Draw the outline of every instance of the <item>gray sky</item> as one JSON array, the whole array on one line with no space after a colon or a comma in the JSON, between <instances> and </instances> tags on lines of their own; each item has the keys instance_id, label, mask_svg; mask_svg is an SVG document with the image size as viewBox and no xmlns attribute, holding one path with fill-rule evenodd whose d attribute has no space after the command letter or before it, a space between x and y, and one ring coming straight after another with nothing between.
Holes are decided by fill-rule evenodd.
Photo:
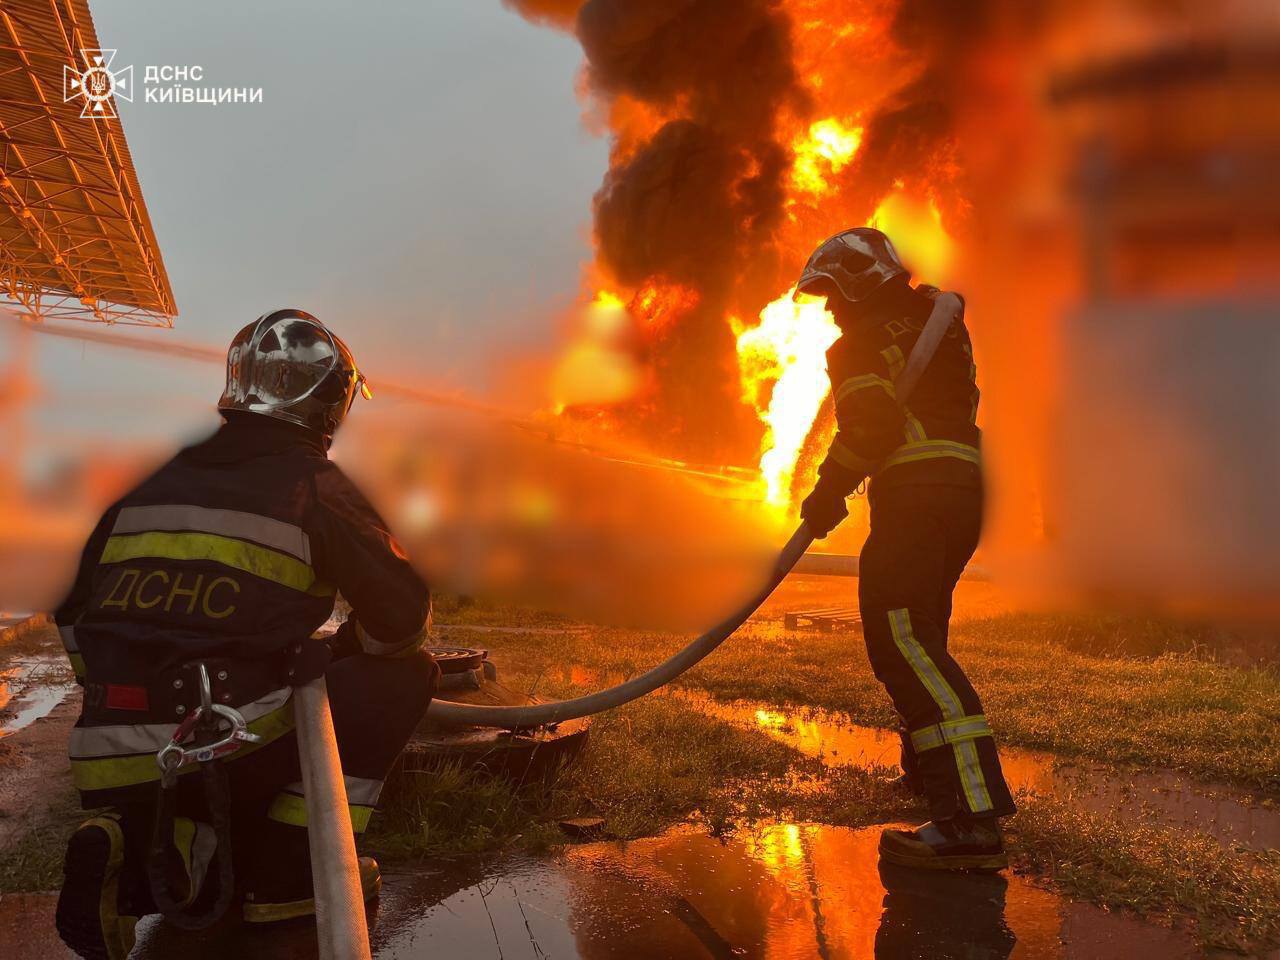
<instances>
[{"instance_id":1,"label":"gray sky","mask_svg":"<svg viewBox=\"0 0 1280 960\"><path fill-rule=\"evenodd\" d=\"M439 0L360 3L329 0L199 3L188 0L90 0L101 44L119 49L114 67L133 64L140 85L145 64L202 65L204 86L263 87L264 103L222 105L122 103L121 116L180 311L173 332L149 331L148 336L225 344L237 329L267 309L298 305L334 325L365 365L389 377L465 387L479 382L488 356L508 345L552 342L557 312L575 296L581 265L589 258L590 198L606 166L606 144L584 132L572 84L582 55L573 38L528 24L493 0ZM37 373L50 398L36 413L36 423L54 433L187 435L201 424L221 387L221 372L210 365L162 362L103 347L39 338Z\"/></svg>"}]
</instances>

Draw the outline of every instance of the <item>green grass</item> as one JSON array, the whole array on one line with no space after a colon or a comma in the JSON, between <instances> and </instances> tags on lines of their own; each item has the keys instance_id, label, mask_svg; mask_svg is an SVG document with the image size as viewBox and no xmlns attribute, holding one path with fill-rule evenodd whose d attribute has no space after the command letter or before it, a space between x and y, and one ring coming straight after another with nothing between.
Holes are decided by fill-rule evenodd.
<instances>
[{"instance_id":1,"label":"green grass","mask_svg":"<svg viewBox=\"0 0 1280 960\"><path fill-rule=\"evenodd\" d=\"M1082 812L1067 797L1021 796L1019 813L1010 821L1011 851L1018 869L1044 877L1065 893L1109 907L1133 910L1148 918L1172 922L1189 916L1203 944L1246 953L1280 941L1280 852L1255 853L1225 849L1215 838L1202 833L1161 828Z\"/></svg>"},{"instance_id":2,"label":"green grass","mask_svg":"<svg viewBox=\"0 0 1280 960\"><path fill-rule=\"evenodd\" d=\"M539 848L562 841L555 820L585 814L602 815L612 836L639 837L688 820L718 833L770 817L856 827L923 817L925 812L884 787L884 770L826 766L784 745L700 713L695 702L656 695L597 719L582 759L555 782L518 791L453 769L434 781L427 775L391 794L391 811L377 831L377 842L402 850L439 855L461 850ZM1280 795L1280 674L1275 667L1234 667L1219 661L1199 628L1148 620L1015 614L960 623L953 628L952 648L975 681L1001 741L1103 763L1168 768L1250 789L1272 804ZM1204 944L1244 951L1280 941L1280 856L1228 849L1211 836L1078 811L1068 798L1023 795L1019 814L1009 822L1013 864L1078 898L1168 921L1189 920ZM753 623L678 683L722 700L743 699L789 708L816 707L843 712L856 722L888 728L896 722L890 703L868 668L860 637L787 632L776 622ZM455 635L449 641L488 645L507 685L558 697L584 692L647 669L682 645L686 638L657 632L594 628L588 632ZM486 610L481 604L442 621L555 626L556 618L524 619L518 609ZM569 665L590 668L595 674L570 678Z\"/></svg>"},{"instance_id":3,"label":"green grass","mask_svg":"<svg viewBox=\"0 0 1280 960\"><path fill-rule=\"evenodd\" d=\"M926 810L886 786L891 769L825 765L756 732L704 715L693 702L656 695L598 719L581 759L551 779L513 788L509 783L446 764L432 772L405 776L390 784L369 841L375 852L395 858L445 858L491 851L539 852L567 841L556 825L561 818L587 815L603 817L607 835L628 838L655 834L678 823L690 823L720 836L762 821L812 822L859 828L889 821L925 819ZM1020 796L1020 812L1009 821L1009 845L1014 867L1079 898L1110 907L1129 909L1158 922L1189 921L1204 944L1244 951L1280 941L1280 854L1263 855L1228 849L1208 835L1080 812L1067 797Z\"/></svg>"},{"instance_id":4,"label":"green grass","mask_svg":"<svg viewBox=\"0 0 1280 960\"><path fill-rule=\"evenodd\" d=\"M1280 797L1280 671L1273 667L1234 667L1198 653L1192 628L1152 621L1017 614L959 623L953 629L951 648L981 694L987 714L1001 742L1107 763L1177 768L1199 779L1227 782L1266 796ZM813 706L842 712L858 723L889 728L897 722L891 704L871 672L859 636L785 631L779 622L751 623L677 683L725 699L755 700L779 706ZM597 667L603 678L634 675L680 648L687 638L663 633L600 628L588 632L472 635L491 649L500 666L521 676L558 676L566 663ZM469 635L460 632L449 640L462 643ZM1159 648L1164 635L1172 652Z\"/></svg>"},{"instance_id":5,"label":"green grass","mask_svg":"<svg viewBox=\"0 0 1280 960\"><path fill-rule=\"evenodd\" d=\"M407 774L389 784L368 842L381 855L407 859L464 856L495 850L542 851L566 841L556 823L571 816L600 816L610 836L639 838L687 822L720 834L763 820L805 821L855 827L924 817L924 811L885 787L886 769L828 766L756 731L708 716L690 699L655 695L596 718L583 756L558 776L519 787L447 764L429 773ZM1271 802L1280 799L1280 672L1274 667L1237 667L1217 660L1201 629L1147 620L1030 615L1011 615L959 623L953 630L953 649L976 683L1001 741L1105 763L1178 769L1199 778L1244 786ZM1246 950L1280 941L1280 855L1228 849L1208 835L1080 812L1069 798L1027 795L1010 824L1010 850L1016 867L1074 896L1160 920L1189 920L1207 945ZM715 697L836 710L863 724L887 727L895 722L891 706L868 668L860 637L784 631L777 621L752 623L679 683ZM687 638L661 632L595 628L588 631L472 634L451 633L447 642L488 645L506 684L556 697L585 692L644 670L683 645ZM67 810L11 846L0 861L0 891L46 889L57 885L63 842L78 817ZM438 610L445 623L521 625L544 630L570 623L559 617L482 604L460 606L445 601ZM592 669L595 675L570 677L570 664Z\"/></svg>"},{"instance_id":6,"label":"green grass","mask_svg":"<svg viewBox=\"0 0 1280 960\"><path fill-rule=\"evenodd\" d=\"M8 845L0 856L0 893L49 891L61 888L64 856L67 841L74 829L90 815L81 810L75 795L66 795L33 818L31 827Z\"/></svg>"},{"instance_id":7,"label":"green grass","mask_svg":"<svg viewBox=\"0 0 1280 960\"><path fill-rule=\"evenodd\" d=\"M63 650L56 628L48 614L38 614L10 626L0 629L0 668L14 658Z\"/></svg>"},{"instance_id":8,"label":"green grass","mask_svg":"<svg viewBox=\"0 0 1280 960\"><path fill-rule=\"evenodd\" d=\"M859 825L878 822L902 812L902 806L872 770L830 770L789 747L699 712L694 706L671 698L653 697L602 716L592 726L589 743L581 758L552 778L515 788L506 782L446 763L427 773L408 773L390 782L371 842L387 852L434 856L513 848L536 851L566 840L556 823L571 817L600 816L609 836L630 838L655 834L678 822L692 821L717 833L739 822L773 818L814 819L817 813Z\"/></svg>"}]
</instances>

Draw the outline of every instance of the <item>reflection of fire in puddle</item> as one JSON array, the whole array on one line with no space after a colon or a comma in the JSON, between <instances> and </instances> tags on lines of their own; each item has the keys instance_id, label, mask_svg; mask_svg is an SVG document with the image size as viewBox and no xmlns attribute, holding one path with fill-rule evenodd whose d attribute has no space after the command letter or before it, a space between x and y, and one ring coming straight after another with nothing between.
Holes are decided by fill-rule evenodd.
<instances>
[{"instance_id":1,"label":"reflection of fire in puddle","mask_svg":"<svg viewBox=\"0 0 1280 960\"><path fill-rule=\"evenodd\" d=\"M1087 811L1145 820L1156 818L1168 825L1204 831L1224 843L1260 851L1280 848L1280 811L1254 805L1244 793L1229 786L1200 784L1171 771L1116 770L1083 761L1064 761L1049 753L1004 746L1000 748L1003 769L1013 791L1023 789L1069 798ZM665 694L688 702L700 711L735 724L758 729L773 738L831 766L898 766L899 740L895 732L854 724L838 713L811 708L787 712L757 702L722 702L698 691L670 687ZM627 678L578 665L564 667L558 677L577 686L613 685Z\"/></svg>"},{"instance_id":2,"label":"reflection of fire in puddle","mask_svg":"<svg viewBox=\"0 0 1280 960\"><path fill-rule=\"evenodd\" d=\"M440 871L385 876L382 897L370 915L373 953L378 960L413 960L426 957L683 958L725 958L932 960L1035 960L1160 958L1174 960L1201 956L1188 935L1062 898L1012 875L938 875L878 865L878 828L860 830L805 824L772 824L726 840L684 830L638 841L585 844L554 858L460 862ZM303 924L270 924L249 931L232 918L196 939L148 917L141 923L135 958L306 957L315 955L314 933ZM0 900L0 947L6 930L52 930L52 895Z\"/></svg>"},{"instance_id":3,"label":"reflection of fire in puddle","mask_svg":"<svg viewBox=\"0 0 1280 960\"><path fill-rule=\"evenodd\" d=\"M1013 790L1024 788L1070 798L1085 810L1145 819L1156 817L1170 825L1206 831L1225 843L1261 850L1280 848L1280 811L1251 806L1245 797L1228 787L1202 786L1171 772L1116 771L1086 763L1062 763L1050 754L1002 746L1001 757L1006 776ZM751 726L809 756L818 757L830 765L897 765L900 740L893 732L851 724L838 715L818 710L788 713L749 703L724 703L686 690L674 694L694 702L702 711L740 725Z\"/></svg>"},{"instance_id":4,"label":"reflection of fire in puddle","mask_svg":"<svg viewBox=\"0 0 1280 960\"><path fill-rule=\"evenodd\" d=\"M12 734L51 712L75 686L68 666L61 655L45 655L12 659L0 673L0 737Z\"/></svg>"},{"instance_id":5,"label":"reflection of fire in puddle","mask_svg":"<svg viewBox=\"0 0 1280 960\"><path fill-rule=\"evenodd\" d=\"M1062 899L1019 878L988 875L940 875L877 866L878 829L851 829L778 823L724 841L687 831L626 843L597 843L574 848L555 860L509 860L482 874L449 874L392 881L384 893L374 937L378 957L457 956L651 957L892 958L1051 958L1190 957L1198 955L1187 935Z\"/></svg>"}]
</instances>

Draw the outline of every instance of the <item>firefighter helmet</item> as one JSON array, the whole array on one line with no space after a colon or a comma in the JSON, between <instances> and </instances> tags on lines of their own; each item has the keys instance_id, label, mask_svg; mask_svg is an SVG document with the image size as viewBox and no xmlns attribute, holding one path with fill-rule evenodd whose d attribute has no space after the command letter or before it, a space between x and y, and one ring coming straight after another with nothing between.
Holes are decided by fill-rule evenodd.
<instances>
[{"instance_id":1,"label":"firefighter helmet","mask_svg":"<svg viewBox=\"0 0 1280 960\"><path fill-rule=\"evenodd\" d=\"M810 257L796 286L796 293L820 293L824 288L833 286L842 297L852 303L862 303L886 283L900 278L905 281L909 276L889 238L879 230L868 227L858 227L838 233L821 244Z\"/></svg>"},{"instance_id":2,"label":"firefighter helmet","mask_svg":"<svg viewBox=\"0 0 1280 960\"><path fill-rule=\"evenodd\" d=\"M347 345L314 316L298 309L284 309L265 314L241 330L228 349L225 391L217 404L220 411L244 411L294 423L318 432L329 442L351 407L357 392L370 399L371 392Z\"/></svg>"}]
</instances>

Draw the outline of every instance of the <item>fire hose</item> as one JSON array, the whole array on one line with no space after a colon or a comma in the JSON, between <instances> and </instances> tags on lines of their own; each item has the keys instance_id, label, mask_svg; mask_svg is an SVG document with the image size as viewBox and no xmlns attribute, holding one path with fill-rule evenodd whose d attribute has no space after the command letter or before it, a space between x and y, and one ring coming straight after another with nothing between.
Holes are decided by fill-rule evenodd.
<instances>
[{"instance_id":1,"label":"fire hose","mask_svg":"<svg viewBox=\"0 0 1280 960\"><path fill-rule=\"evenodd\" d=\"M486 726L513 729L535 728L587 716L620 706L647 694L670 682L701 661L736 631L764 603L804 554L814 539L806 523L802 522L782 549L764 586L748 601L673 656L649 670L620 684L592 694L567 700L519 706L485 706L433 700L428 711L430 719L450 725ZM947 292L936 294L933 309L894 385L898 404L904 405L952 323L962 313L963 303L957 294Z\"/></svg>"},{"instance_id":2,"label":"fire hose","mask_svg":"<svg viewBox=\"0 0 1280 960\"><path fill-rule=\"evenodd\" d=\"M773 592L814 540L806 524L802 522L781 552L765 586L745 604L670 658L646 672L608 689L574 699L523 706L480 706L433 699L427 714L431 719L449 724L520 728L538 727L598 713L624 704L647 694L668 683L701 661L739 628Z\"/></svg>"}]
</instances>

